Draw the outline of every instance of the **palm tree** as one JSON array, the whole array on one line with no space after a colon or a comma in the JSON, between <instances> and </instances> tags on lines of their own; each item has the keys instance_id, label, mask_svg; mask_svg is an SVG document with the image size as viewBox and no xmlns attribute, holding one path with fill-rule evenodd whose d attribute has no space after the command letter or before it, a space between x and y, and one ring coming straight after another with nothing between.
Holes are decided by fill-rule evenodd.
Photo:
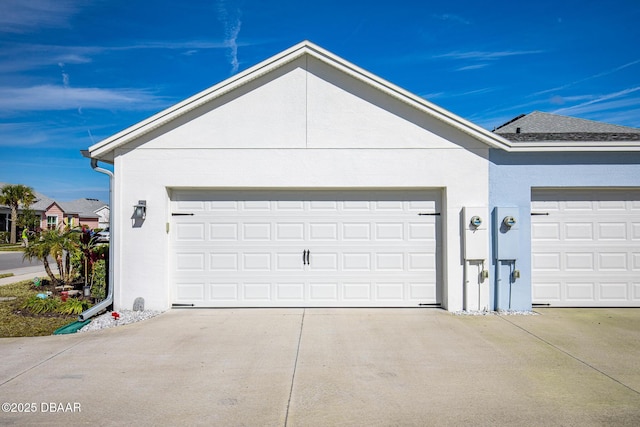
<instances>
[{"instance_id":1,"label":"palm tree","mask_svg":"<svg viewBox=\"0 0 640 427\"><path fill-rule=\"evenodd\" d=\"M34 202L35 198L34 190L30 187L20 184L12 185L10 184L3 187L0 192L0 204L8 205L11 209L11 226L10 243L13 244L17 243L17 234L16 230L18 218L18 210L19 206L28 207Z\"/></svg>"},{"instance_id":2,"label":"palm tree","mask_svg":"<svg viewBox=\"0 0 640 427\"><path fill-rule=\"evenodd\" d=\"M48 275L54 285L68 285L72 283L75 277L75 272L70 259L79 252L79 235L75 232L56 229L43 231L40 237L24 249L24 258L30 260L34 258L41 260ZM59 273L59 279L54 275L51 269L48 258L50 256L53 258L57 265Z\"/></svg>"}]
</instances>

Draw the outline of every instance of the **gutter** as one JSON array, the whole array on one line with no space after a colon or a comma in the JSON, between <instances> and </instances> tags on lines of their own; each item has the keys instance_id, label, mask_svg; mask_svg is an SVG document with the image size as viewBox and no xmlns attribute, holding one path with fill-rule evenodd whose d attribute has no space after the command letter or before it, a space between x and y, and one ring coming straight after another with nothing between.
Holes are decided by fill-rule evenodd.
<instances>
[{"instance_id":1,"label":"gutter","mask_svg":"<svg viewBox=\"0 0 640 427\"><path fill-rule=\"evenodd\" d=\"M110 213L109 218L109 226L110 234L109 251L108 292L106 297L104 300L83 312L78 317L79 321L82 322L106 310L113 305L114 277L114 262L115 264L113 238L115 234L113 227L113 213ZM83 150L81 154L91 160L91 167L97 172L105 174L109 176L109 203L110 209L113 209L113 186L114 176L112 172L98 166L98 159L91 158L88 151Z\"/></svg>"}]
</instances>

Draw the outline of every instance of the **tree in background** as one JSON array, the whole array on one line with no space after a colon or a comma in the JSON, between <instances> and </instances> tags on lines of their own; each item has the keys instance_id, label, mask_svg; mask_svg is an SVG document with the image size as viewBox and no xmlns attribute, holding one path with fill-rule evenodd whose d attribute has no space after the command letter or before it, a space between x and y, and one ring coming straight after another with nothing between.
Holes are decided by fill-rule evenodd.
<instances>
[{"instance_id":1,"label":"tree in background","mask_svg":"<svg viewBox=\"0 0 640 427\"><path fill-rule=\"evenodd\" d=\"M80 252L79 233L69 230L52 229L43 231L40 237L24 249L24 259L31 259L35 258L41 260L48 275L54 285L71 285L74 281L77 273L70 260ZM59 278L54 275L48 260L49 255L54 260L57 266L59 274Z\"/></svg>"},{"instance_id":2,"label":"tree in background","mask_svg":"<svg viewBox=\"0 0 640 427\"><path fill-rule=\"evenodd\" d=\"M11 218L10 243L13 244L17 243L17 233L18 213L18 209L20 205L27 208L34 202L35 198L34 190L30 187L20 184L10 184L3 187L0 191L0 204L6 205L11 208Z\"/></svg>"},{"instance_id":3,"label":"tree in background","mask_svg":"<svg viewBox=\"0 0 640 427\"><path fill-rule=\"evenodd\" d=\"M41 220L40 216L35 213L30 207L23 207L22 211L18 218L18 227L26 228L32 231L36 231L37 228L39 228Z\"/></svg>"}]
</instances>

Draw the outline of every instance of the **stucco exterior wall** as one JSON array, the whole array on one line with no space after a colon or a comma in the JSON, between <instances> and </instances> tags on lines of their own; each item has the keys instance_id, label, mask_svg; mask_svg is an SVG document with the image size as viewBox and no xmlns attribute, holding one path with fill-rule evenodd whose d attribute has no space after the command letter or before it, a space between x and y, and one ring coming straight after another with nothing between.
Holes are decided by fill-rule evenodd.
<instances>
[{"instance_id":1,"label":"stucco exterior wall","mask_svg":"<svg viewBox=\"0 0 640 427\"><path fill-rule=\"evenodd\" d=\"M254 79L249 86L190 112L168 126L154 130L131 145L116 150L115 167L114 238L122 242L115 267L118 273L115 305L121 308L130 307L137 296L145 297L149 308L166 309L170 302L168 269L169 238L165 230L169 219L169 190L173 188L263 188L267 189L392 188L442 188L444 210L442 217L443 252L441 271L443 305L451 310L462 310L462 287L463 277L460 241L460 211L464 205L485 206L488 196L488 148L463 132L454 130L397 99L384 95L351 76L343 75L323 64L308 58L301 58L281 68L275 73ZM139 228L132 225L131 213L138 200L147 200L148 218Z\"/></svg>"},{"instance_id":2,"label":"stucco exterior wall","mask_svg":"<svg viewBox=\"0 0 640 427\"><path fill-rule=\"evenodd\" d=\"M519 229L520 235L519 256L517 263L521 276L509 290L507 280L496 283L496 269L500 268L500 276L504 278L509 275L509 266L503 265L497 266L491 249L492 268L491 275L493 284L490 297L494 308L509 309L508 297L511 292L511 301L510 308L514 310L530 310L532 301L531 286L531 194L532 188L563 188L640 187L640 153L635 152L625 153L539 153L510 153L499 150L491 150L489 169L490 178L489 205L492 210L496 207L516 207L519 211Z\"/></svg>"},{"instance_id":3,"label":"stucco exterior wall","mask_svg":"<svg viewBox=\"0 0 640 427\"><path fill-rule=\"evenodd\" d=\"M167 309L170 303L170 280L168 273L169 236L166 231L166 224L170 222L169 193L171 188L230 189L277 189L294 188L298 189L439 188L443 191L443 210L441 220L444 253L442 258L443 304L450 310L462 310L463 275L460 240L460 211L465 204L482 205L487 201L488 168L486 160L486 151L471 152L462 149L454 150L350 150L338 149L276 150L168 150L145 149L119 154L115 165L116 173L114 219L115 239L122 242L115 267L117 273L116 306L121 309L131 307L136 296L144 297L148 308ZM140 200L147 200L147 218L141 225L136 225L132 219L133 207Z\"/></svg>"},{"instance_id":4,"label":"stucco exterior wall","mask_svg":"<svg viewBox=\"0 0 640 427\"><path fill-rule=\"evenodd\" d=\"M146 129L131 142L114 149L114 195L112 241L116 248L115 308L130 309L136 297L143 297L149 309L167 309L171 304L169 268L170 236L166 230L170 220L170 192L175 189L441 189L443 211L440 217L442 240L440 275L443 307L453 311L463 309L463 269L460 216L463 206L488 206L488 146L459 129L443 122L441 117L418 108L405 97L371 84L347 70L337 69L309 55L304 55L264 74L256 71L247 82L226 92L223 84L220 88L221 94L207 102L183 111L168 123ZM136 223L132 218L133 206L140 200L147 200L146 221Z\"/></svg>"}]
</instances>

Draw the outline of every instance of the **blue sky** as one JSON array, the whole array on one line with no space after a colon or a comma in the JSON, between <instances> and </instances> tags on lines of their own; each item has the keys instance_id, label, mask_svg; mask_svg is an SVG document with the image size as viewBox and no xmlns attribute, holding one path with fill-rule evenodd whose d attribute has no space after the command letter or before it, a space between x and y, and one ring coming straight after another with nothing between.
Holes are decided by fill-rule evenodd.
<instances>
[{"instance_id":1,"label":"blue sky","mask_svg":"<svg viewBox=\"0 0 640 427\"><path fill-rule=\"evenodd\" d=\"M309 40L347 60L489 130L518 115L538 110L640 128L640 1L615 1L565 0L525 2L503 1L337 1L189 0L173 1L153 0L1 0L0 5L0 182L22 183L61 201L85 197L108 199L108 181L104 175L94 172L79 151L303 40Z\"/></svg>"}]
</instances>

